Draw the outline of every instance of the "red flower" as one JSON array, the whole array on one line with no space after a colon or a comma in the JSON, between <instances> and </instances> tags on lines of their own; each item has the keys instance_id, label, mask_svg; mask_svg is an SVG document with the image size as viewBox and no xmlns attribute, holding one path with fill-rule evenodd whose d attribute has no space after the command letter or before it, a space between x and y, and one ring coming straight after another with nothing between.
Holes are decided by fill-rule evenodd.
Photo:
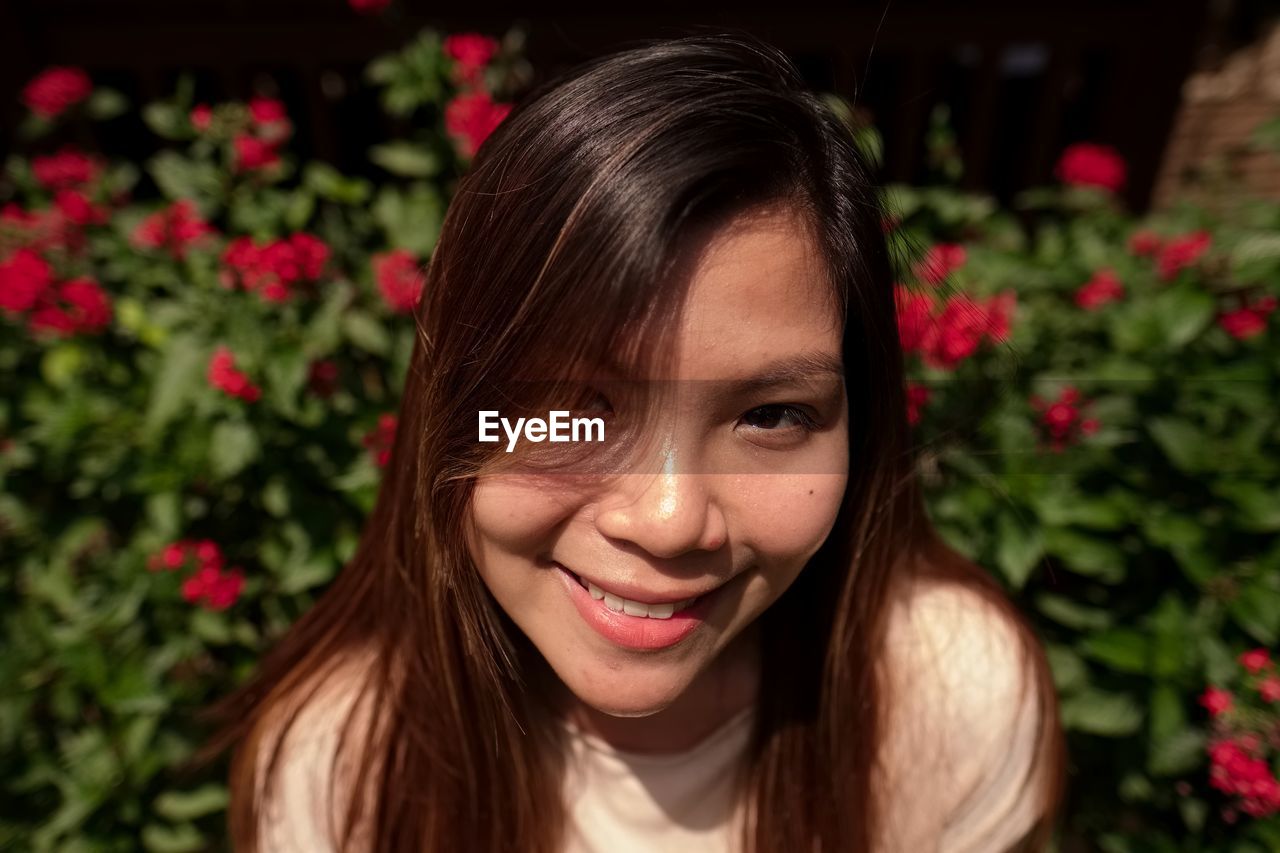
<instances>
[{"instance_id":1,"label":"red flower","mask_svg":"<svg viewBox=\"0 0 1280 853\"><path fill-rule=\"evenodd\" d=\"M1092 311L1105 304L1124 298L1124 289L1119 279L1113 270L1109 268L1104 268L1095 272L1094 276L1077 290L1075 297L1076 304L1084 310Z\"/></svg>"},{"instance_id":2,"label":"red flower","mask_svg":"<svg viewBox=\"0 0 1280 853\"><path fill-rule=\"evenodd\" d=\"M1270 675L1258 684L1258 691L1260 696L1264 701L1272 703L1280 702L1280 676Z\"/></svg>"},{"instance_id":3,"label":"red flower","mask_svg":"<svg viewBox=\"0 0 1280 853\"><path fill-rule=\"evenodd\" d=\"M350 7L355 11L362 14L378 14L385 10L390 4L390 0L348 0Z\"/></svg>"},{"instance_id":4,"label":"red flower","mask_svg":"<svg viewBox=\"0 0 1280 853\"><path fill-rule=\"evenodd\" d=\"M486 92L476 90L461 94L448 103L445 110L445 123L449 134L455 138L462 153L468 157L473 156L486 138L496 129L509 113L512 105L495 103Z\"/></svg>"},{"instance_id":5,"label":"red flower","mask_svg":"<svg viewBox=\"0 0 1280 853\"><path fill-rule=\"evenodd\" d=\"M1265 759L1259 754L1260 740L1252 734L1234 738L1224 738L1211 743L1208 750L1211 761L1210 784L1216 789L1239 799L1239 809L1254 817L1266 817L1280 811L1280 782L1273 775Z\"/></svg>"},{"instance_id":6,"label":"red flower","mask_svg":"<svg viewBox=\"0 0 1280 853\"><path fill-rule=\"evenodd\" d=\"M1129 242L1129 249L1132 254L1139 256L1153 256L1161 249L1162 241L1158 235L1148 230L1140 230L1131 235Z\"/></svg>"},{"instance_id":7,"label":"red flower","mask_svg":"<svg viewBox=\"0 0 1280 853\"><path fill-rule=\"evenodd\" d=\"M162 569L175 570L184 566L187 559L187 550L184 542L176 542L168 545L157 555L153 558L149 567L153 570Z\"/></svg>"},{"instance_id":8,"label":"red flower","mask_svg":"<svg viewBox=\"0 0 1280 853\"><path fill-rule=\"evenodd\" d=\"M930 390L927 386L915 383L908 383L906 390L907 400L907 415L908 423L913 425L918 423L921 419L921 410L930 398L931 394Z\"/></svg>"},{"instance_id":9,"label":"red flower","mask_svg":"<svg viewBox=\"0 0 1280 853\"><path fill-rule=\"evenodd\" d=\"M242 172L260 170L274 166L279 163L279 156L273 144L248 134L239 134L233 138L233 144L235 151L235 171Z\"/></svg>"},{"instance_id":10,"label":"red flower","mask_svg":"<svg viewBox=\"0 0 1280 853\"><path fill-rule=\"evenodd\" d=\"M452 73L456 81L465 85L475 85L479 83L484 68L492 59L499 49L499 44L496 39L479 33L463 33L447 36L444 41L443 48L445 55L454 61Z\"/></svg>"},{"instance_id":11,"label":"red flower","mask_svg":"<svg viewBox=\"0 0 1280 853\"><path fill-rule=\"evenodd\" d=\"M930 294L913 291L900 284L894 287L900 341L903 351L908 353L918 351L923 347L928 336L936 303Z\"/></svg>"},{"instance_id":12,"label":"red flower","mask_svg":"<svg viewBox=\"0 0 1280 853\"><path fill-rule=\"evenodd\" d=\"M372 259L372 266L377 287L385 302L395 313L411 313L418 302L424 285L424 281L417 261L411 253L402 249L397 249L375 255Z\"/></svg>"},{"instance_id":13,"label":"red flower","mask_svg":"<svg viewBox=\"0 0 1280 853\"><path fill-rule=\"evenodd\" d=\"M960 244L943 244L931 246L924 258L914 268L916 277L922 282L933 285L941 284L951 273L964 265L967 257L966 249Z\"/></svg>"},{"instance_id":14,"label":"red flower","mask_svg":"<svg viewBox=\"0 0 1280 853\"><path fill-rule=\"evenodd\" d=\"M1090 143L1077 143L1067 147L1055 167L1054 175L1065 184L1076 186L1097 186L1112 192L1119 192L1126 182L1126 164L1117 151L1112 147Z\"/></svg>"},{"instance_id":15,"label":"red flower","mask_svg":"<svg viewBox=\"0 0 1280 853\"><path fill-rule=\"evenodd\" d=\"M270 242L260 247L249 237L240 237L233 241L223 253L224 268L221 278L224 287L233 288L238 284L245 290L258 292L267 302L285 302L294 294L294 286L305 281L313 281L319 278L330 254L329 247L318 238L304 233L295 233L290 237Z\"/></svg>"},{"instance_id":16,"label":"red flower","mask_svg":"<svg viewBox=\"0 0 1280 853\"><path fill-rule=\"evenodd\" d=\"M207 378L211 385L231 396L240 398L248 402L256 402L260 397L260 388L250 382L247 375L236 369L234 356L226 346L220 346L215 350L208 367Z\"/></svg>"},{"instance_id":17,"label":"red flower","mask_svg":"<svg viewBox=\"0 0 1280 853\"><path fill-rule=\"evenodd\" d=\"M261 136L274 145L280 143L292 133L292 125L285 107L281 101L260 96L253 96L248 105L250 116Z\"/></svg>"},{"instance_id":18,"label":"red flower","mask_svg":"<svg viewBox=\"0 0 1280 853\"><path fill-rule=\"evenodd\" d=\"M34 332L49 332L63 337L81 333L96 333L109 326L113 315L112 307L108 296L96 282L90 279L82 278L65 282L57 287L56 302L47 303L37 307L28 318L28 328Z\"/></svg>"},{"instance_id":19,"label":"red flower","mask_svg":"<svg viewBox=\"0 0 1280 853\"><path fill-rule=\"evenodd\" d=\"M379 418L377 426L363 436L361 441L362 445L368 449L373 456L375 463L378 467L385 467L388 463L393 446L398 422L397 416L393 413L384 413Z\"/></svg>"},{"instance_id":20,"label":"red flower","mask_svg":"<svg viewBox=\"0 0 1280 853\"><path fill-rule=\"evenodd\" d=\"M52 284L52 271L47 262L33 251L26 249L20 249L8 260L0 264L0 308L9 313L22 313L34 307L40 297Z\"/></svg>"},{"instance_id":21,"label":"red flower","mask_svg":"<svg viewBox=\"0 0 1280 853\"><path fill-rule=\"evenodd\" d=\"M309 234L300 232L289 236L288 241L292 254L293 269L297 272L289 278L291 281L300 279L311 280L319 278L330 255L330 249L321 239Z\"/></svg>"},{"instance_id":22,"label":"red flower","mask_svg":"<svg viewBox=\"0 0 1280 853\"><path fill-rule=\"evenodd\" d=\"M203 566L185 580L182 586L183 599L192 604L199 604L209 610L218 611L225 610L235 603L243 589L243 574L239 569L234 568L224 572L215 565L210 564Z\"/></svg>"},{"instance_id":23,"label":"red flower","mask_svg":"<svg viewBox=\"0 0 1280 853\"><path fill-rule=\"evenodd\" d=\"M902 285L895 285L895 296L900 342L905 353L919 352L925 363L933 367L952 369L975 352L983 340L1002 341L1008 337L1012 315L1016 306L1016 295L1010 290L991 297L983 304L964 294L952 297L941 304L941 312L934 297L926 293L914 292Z\"/></svg>"},{"instance_id":24,"label":"red flower","mask_svg":"<svg viewBox=\"0 0 1280 853\"><path fill-rule=\"evenodd\" d=\"M1257 648L1241 654L1238 659L1240 664L1251 673L1256 674L1266 667L1270 662L1270 657L1268 651L1263 648Z\"/></svg>"},{"instance_id":25,"label":"red flower","mask_svg":"<svg viewBox=\"0 0 1280 853\"><path fill-rule=\"evenodd\" d=\"M69 146L52 155L34 157L32 161L32 168L34 176L41 185L50 190L76 187L92 183L99 177L101 168L98 162Z\"/></svg>"},{"instance_id":26,"label":"red flower","mask_svg":"<svg viewBox=\"0 0 1280 853\"><path fill-rule=\"evenodd\" d=\"M1085 418L1081 409L1089 405L1088 401L1083 400L1078 389L1072 386L1065 386L1056 400L1047 401L1034 394L1030 399L1031 407L1041 413L1040 421L1043 429L1048 433L1050 449L1054 452L1060 452L1081 437L1095 433L1100 425L1096 418Z\"/></svg>"},{"instance_id":27,"label":"red flower","mask_svg":"<svg viewBox=\"0 0 1280 853\"><path fill-rule=\"evenodd\" d=\"M189 113L189 120L194 130L200 133L205 133L212 127L213 111L209 105L201 103L195 106Z\"/></svg>"},{"instance_id":28,"label":"red flower","mask_svg":"<svg viewBox=\"0 0 1280 853\"><path fill-rule=\"evenodd\" d=\"M1274 296L1265 296L1242 308L1221 314L1218 318L1218 325L1235 338L1243 340L1256 336L1265 330L1268 316L1275 309L1277 301Z\"/></svg>"},{"instance_id":29,"label":"red flower","mask_svg":"<svg viewBox=\"0 0 1280 853\"><path fill-rule=\"evenodd\" d=\"M313 394L321 398L330 398L337 389L339 374L338 364L330 360L318 360L310 363L308 377L308 387Z\"/></svg>"},{"instance_id":30,"label":"red flower","mask_svg":"<svg viewBox=\"0 0 1280 853\"><path fill-rule=\"evenodd\" d=\"M1204 691L1199 700L1200 704L1208 710L1211 715L1219 716L1229 711L1233 704L1233 695L1227 691L1211 686Z\"/></svg>"},{"instance_id":31,"label":"red flower","mask_svg":"<svg viewBox=\"0 0 1280 853\"><path fill-rule=\"evenodd\" d=\"M132 242L139 247L168 250L178 261L184 259L189 248L217 232L202 219L194 203L188 199L179 199L168 208L149 215L135 229L131 237Z\"/></svg>"},{"instance_id":32,"label":"red flower","mask_svg":"<svg viewBox=\"0 0 1280 853\"><path fill-rule=\"evenodd\" d=\"M936 322L930 327L932 334L922 353L925 363L933 367L951 369L974 354L991 324L990 318L982 306L968 296L959 295L947 300L940 315L935 318Z\"/></svg>"},{"instance_id":33,"label":"red flower","mask_svg":"<svg viewBox=\"0 0 1280 853\"><path fill-rule=\"evenodd\" d=\"M1189 267L1198 261L1210 246L1212 238L1209 232L1202 230L1173 238L1161 248L1157 260L1158 276L1165 281L1170 281L1183 269Z\"/></svg>"},{"instance_id":34,"label":"red flower","mask_svg":"<svg viewBox=\"0 0 1280 853\"><path fill-rule=\"evenodd\" d=\"M46 119L54 118L69 107L86 99L92 91L92 82L86 73L78 67L49 67L29 82L23 90L22 99L25 105L34 113Z\"/></svg>"},{"instance_id":35,"label":"red flower","mask_svg":"<svg viewBox=\"0 0 1280 853\"><path fill-rule=\"evenodd\" d=\"M95 205L82 193L76 190L68 189L62 189L57 192L54 199L54 206L66 221L77 226L84 226L92 224L104 224L108 219L108 212L104 209Z\"/></svg>"}]
</instances>

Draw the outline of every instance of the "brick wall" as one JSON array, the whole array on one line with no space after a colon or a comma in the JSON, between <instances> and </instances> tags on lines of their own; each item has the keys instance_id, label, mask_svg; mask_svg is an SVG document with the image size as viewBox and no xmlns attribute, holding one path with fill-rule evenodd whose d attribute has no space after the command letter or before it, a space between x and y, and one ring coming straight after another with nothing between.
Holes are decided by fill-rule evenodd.
<instances>
[{"instance_id":1,"label":"brick wall","mask_svg":"<svg viewBox=\"0 0 1280 853\"><path fill-rule=\"evenodd\" d=\"M1182 101L1157 179L1153 199L1153 207L1162 207L1179 197L1194 191L1192 175L1227 157L1252 192L1280 200L1280 154L1247 150L1247 140L1259 124L1280 114L1280 22L1276 22L1256 43L1232 53L1217 69L1194 72L1184 84Z\"/></svg>"}]
</instances>

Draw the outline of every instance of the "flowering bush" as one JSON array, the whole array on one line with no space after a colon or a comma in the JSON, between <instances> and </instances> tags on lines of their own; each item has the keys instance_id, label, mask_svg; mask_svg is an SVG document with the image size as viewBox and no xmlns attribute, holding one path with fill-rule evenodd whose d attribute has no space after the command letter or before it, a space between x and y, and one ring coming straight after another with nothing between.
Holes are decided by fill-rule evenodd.
<instances>
[{"instance_id":1,"label":"flowering bush","mask_svg":"<svg viewBox=\"0 0 1280 853\"><path fill-rule=\"evenodd\" d=\"M1001 576L1039 627L1053 667L1070 742L1073 776L1064 844L1109 851L1280 850L1280 820L1275 809L1277 689L1264 654L1253 650L1240 659L1250 674L1229 711L1220 692L1202 693L1203 684L1234 685L1241 651L1280 645L1280 335L1274 316L1280 285L1280 207L1223 176L1204 182L1199 205L1187 202L1139 221L1125 211L1116 194L1124 185L1125 163L1113 149L1089 143L1068 147L1056 167L1059 185L1024 192L1007 211L989 199L948 190L960 167L942 154L930 155L945 180L923 187L894 187L886 227L900 263L899 327L914 373L908 392L909 415L921 443L932 516L952 544ZM946 149L945 129L934 138Z\"/></svg>"},{"instance_id":2,"label":"flowering bush","mask_svg":"<svg viewBox=\"0 0 1280 853\"><path fill-rule=\"evenodd\" d=\"M1238 688L1235 692L1211 685L1202 695L1200 701L1213 718L1208 750L1211 762L1210 781L1212 786L1231 799L1219 811L1226 822L1234 824L1241 812L1256 819L1280 814L1280 782L1272 768L1280 763L1280 675L1267 649L1257 648L1241 654L1238 659L1240 666L1233 679Z\"/></svg>"},{"instance_id":3,"label":"flowering bush","mask_svg":"<svg viewBox=\"0 0 1280 853\"><path fill-rule=\"evenodd\" d=\"M0 716L4 763L0 847L180 851L220 846L225 768L186 768L204 734L195 712L239 682L352 553L395 433L397 401L415 334L410 318L456 177L508 109L503 100L523 78L517 37L427 33L367 69L384 108L412 129L368 152L386 179L373 183L291 155L292 120L285 105L262 92L245 102L195 103L188 84L141 114L168 146L140 167L62 143L61 129L120 113L122 100L75 69L50 69L25 89L24 153L8 160L0 186L0 363L7 392L0 402L0 577L4 589ZM1011 211L950 187L960 170L937 123L930 155L944 181L893 189L884 227L900 263L895 295L911 379L907 397L935 522L951 542L1003 578L1045 636L1071 734L1077 783L1065 832L1068 844L1105 850L1276 849L1277 817L1258 806L1268 737L1243 710L1271 713L1276 687L1253 649L1280 645L1280 435L1276 425L1280 210L1231 190L1214 202L1136 221L1115 200L1124 179L1124 159L1100 145L1068 149L1057 171L1061 184L1028 192ZM1233 691L1230 711L1217 698L1198 703L1207 682ZM381 13L386 1L352 0L357 12Z\"/></svg>"},{"instance_id":4,"label":"flowering bush","mask_svg":"<svg viewBox=\"0 0 1280 853\"><path fill-rule=\"evenodd\" d=\"M78 69L52 69L38 76L22 94L31 112L20 134L28 148L6 162L0 192L0 362L6 392L0 403L0 574L5 596L0 679L12 687L0 701L5 796L0 797L0 848L194 850L215 848L222 833L225 767L191 771L186 766L207 733L196 712L237 683L351 554L394 435L398 394L413 341L412 310L449 195L471 156L508 110L500 95L520 82L519 37L427 34L369 66L369 80L409 131L369 152L386 177L378 182L348 177L321 163L299 163L289 150L295 126L284 103L263 93L242 102L195 103L185 80L172 99L144 107L142 118L168 144L141 168L60 141L94 136L85 122L117 113L122 101Z\"/></svg>"}]
</instances>

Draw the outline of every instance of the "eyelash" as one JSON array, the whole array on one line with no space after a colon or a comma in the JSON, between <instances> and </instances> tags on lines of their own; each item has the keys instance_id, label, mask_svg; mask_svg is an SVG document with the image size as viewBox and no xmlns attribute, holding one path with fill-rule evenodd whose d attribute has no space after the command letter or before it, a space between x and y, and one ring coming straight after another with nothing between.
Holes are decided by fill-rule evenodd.
<instances>
[{"instance_id":1,"label":"eyelash","mask_svg":"<svg viewBox=\"0 0 1280 853\"><path fill-rule=\"evenodd\" d=\"M791 418L797 423L793 429L797 428L806 433L815 432L820 426L816 419L805 409L794 404L776 403L756 407L743 414L743 421L756 413L767 411L775 411L780 418ZM595 403L602 400L607 408L604 412L585 406L574 410L588 413L609 415L613 414L612 405L604 394L594 389L590 389L590 393L582 398L582 402ZM767 432L784 432L790 430L776 428L752 427Z\"/></svg>"},{"instance_id":2,"label":"eyelash","mask_svg":"<svg viewBox=\"0 0 1280 853\"><path fill-rule=\"evenodd\" d=\"M812 415L803 408L790 404L767 404L755 408L747 412L744 419L754 413L773 409L783 417L790 417L798 422L798 427L805 432L814 432L819 425ZM756 427L769 432L781 431L781 430Z\"/></svg>"}]
</instances>

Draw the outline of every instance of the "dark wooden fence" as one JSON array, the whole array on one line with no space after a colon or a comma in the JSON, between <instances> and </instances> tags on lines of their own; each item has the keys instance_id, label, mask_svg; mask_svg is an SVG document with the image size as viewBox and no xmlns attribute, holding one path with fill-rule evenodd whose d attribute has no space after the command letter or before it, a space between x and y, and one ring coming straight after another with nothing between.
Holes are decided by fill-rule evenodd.
<instances>
[{"instance_id":1,"label":"dark wooden fence","mask_svg":"<svg viewBox=\"0 0 1280 853\"><path fill-rule=\"evenodd\" d=\"M203 99L243 97L256 88L275 89L298 121L298 153L324 159L349 172L364 173L366 148L395 130L380 113L359 72L369 58L401 45L421 27L501 33L518 22L529 30L527 52L539 79L635 39L683 34L692 25L737 27L760 34L793 55L813 86L845 94L870 112L884 135L886 180L919 180L924 173L924 129L934 104L949 104L966 168L964 183L1007 199L1019 189L1049 180L1054 160L1065 144L1084 139L1115 145L1130 161L1129 203L1146 208L1179 99L1180 87L1193 62L1206 12L1204 0L1078 0L1074 2L956 2L952 0L899 0L884 2L731 4L652 2L639 6L602 3L517 3L502 0L444 5L400 0L382 17L360 17L339 0L1 0L0 13L0 116L8 129L21 116L16 95L29 76L48 64L78 64L139 102L170 93L180 71L192 72ZM113 122L92 142L114 153L144 155L154 143L135 118Z\"/></svg>"}]
</instances>

